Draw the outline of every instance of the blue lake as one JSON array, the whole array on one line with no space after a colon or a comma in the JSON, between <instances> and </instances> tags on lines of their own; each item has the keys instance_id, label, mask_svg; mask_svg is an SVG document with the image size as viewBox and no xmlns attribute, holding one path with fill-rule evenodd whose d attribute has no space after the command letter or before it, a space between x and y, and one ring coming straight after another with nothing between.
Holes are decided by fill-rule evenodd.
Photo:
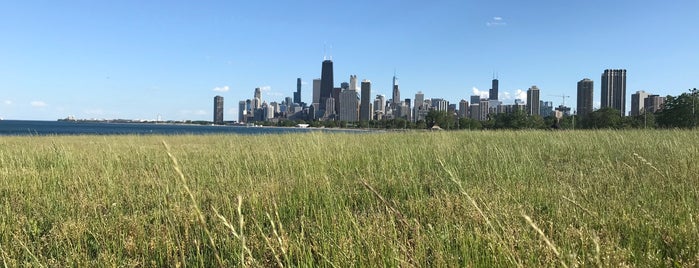
<instances>
[{"instance_id":1,"label":"blue lake","mask_svg":"<svg viewBox=\"0 0 699 268\"><path fill-rule=\"evenodd\" d=\"M265 127L225 126L199 125L173 124L133 123L112 123L90 122L46 121L1 120L0 123L0 136L15 135L27 136L36 135L148 135L152 134L169 135L204 134L246 134L250 135L267 134L304 133L314 131L344 131L342 130L318 129L297 128ZM343 130L349 132L362 132L364 131Z\"/></svg>"}]
</instances>

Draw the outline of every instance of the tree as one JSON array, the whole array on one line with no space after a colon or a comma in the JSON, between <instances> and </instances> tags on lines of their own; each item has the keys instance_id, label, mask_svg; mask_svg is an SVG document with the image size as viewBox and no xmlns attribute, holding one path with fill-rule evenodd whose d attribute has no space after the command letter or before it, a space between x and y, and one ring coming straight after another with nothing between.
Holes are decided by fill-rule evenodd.
<instances>
[{"instance_id":1,"label":"tree","mask_svg":"<svg viewBox=\"0 0 699 268\"><path fill-rule=\"evenodd\" d=\"M459 125L459 129L479 130L483 128L480 122L476 120L466 117L458 119Z\"/></svg>"},{"instance_id":2,"label":"tree","mask_svg":"<svg viewBox=\"0 0 699 268\"><path fill-rule=\"evenodd\" d=\"M699 96L696 88L690 91L693 93L684 93L676 97L674 96L667 96L662 110L657 113L656 121L658 126L666 128L692 128L697 126L697 112L699 112Z\"/></svg>"},{"instance_id":3,"label":"tree","mask_svg":"<svg viewBox=\"0 0 699 268\"><path fill-rule=\"evenodd\" d=\"M606 107L595 111L591 113L585 118L581 120L584 127L593 129L612 128L616 129L622 127L622 119L621 115L619 111L610 107Z\"/></svg>"}]
</instances>

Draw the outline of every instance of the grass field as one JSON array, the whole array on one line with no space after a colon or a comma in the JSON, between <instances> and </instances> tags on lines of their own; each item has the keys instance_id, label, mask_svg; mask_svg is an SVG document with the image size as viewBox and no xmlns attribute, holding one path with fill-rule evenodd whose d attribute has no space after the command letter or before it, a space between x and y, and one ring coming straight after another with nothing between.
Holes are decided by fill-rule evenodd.
<instances>
[{"instance_id":1,"label":"grass field","mask_svg":"<svg viewBox=\"0 0 699 268\"><path fill-rule=\"evenodd\" d=\"M699 265L699 131L586 131L564 132L522 131L518 132L469 132L345 134L317 133L264 136L94 136L0 137L0 266L63 267L67 266L182 267L226 266L377 267L391 266L416 267L665 266L693 267Z\"/></svg>"}]
</instances>

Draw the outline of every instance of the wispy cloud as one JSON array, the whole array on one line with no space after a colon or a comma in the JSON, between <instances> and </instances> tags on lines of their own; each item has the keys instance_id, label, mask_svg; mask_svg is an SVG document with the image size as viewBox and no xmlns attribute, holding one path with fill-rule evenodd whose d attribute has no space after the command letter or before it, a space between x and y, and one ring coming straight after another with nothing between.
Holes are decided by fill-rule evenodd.
<instances>
[{"instance_id":1,"label":"wispy cloud","mask_svg":"<svg viewBox=\"0 0 699 268\"><path fill-rule=\"evenodd\" d=\"M10 100L6 100L2 102L6 105L11 105L14 103Z\"/></svg>"},{"instance_id":2,"label":"wispy cloud","mask_svg":"<svg viewBox=\"0 0 699 268\"><path fill-rule=\"evenodd\" d=\"M218 92L227 92L231 89L230 88L229 86L223 86L221 87L215 87L213 90L213 91Z\"/></svg>"},{"instance_id":3,"label":"wispy cloud","mask_svg":"<svg viewBox=\"0 0 699 268\"><path fill-rule=\"evenodd\" d=\"M474 87L472 89L473 95L477 95L481 97L482 98L488 98L489 96L489 92L484 90L479 90L478 88Z\"/></svg>"},{"instance_id":4,"label":"wispy cloud","mask_svg":"<svg viewBox=\"0 0 699 268\"><path fill-rule=\"evenodd\" d=\"M44 107L48 105L43 101L34 101L30 102L30 104L32 107Z\"/></svg>"},{"instance_id":5,"label":"wispy cloud","mask_svg":"<svg viewBox=\"0 0 699 268\"><path fill-rule=\"evenodd\" d=\"M491 27L499 27L506 26L507 24L502 17L498 16L494 17L486 23L486 26Z\"/></svg>"},{"instance_id":6,"label":"wispy cloud","mask_svg":"<svg viewBox=\"0 0 699 268\"><path fill-rule=\"evenodd\" d=\"M271 91L271 86L261 86L260 88L261 92L267 92Z\"/></svg>"}]
</instances>

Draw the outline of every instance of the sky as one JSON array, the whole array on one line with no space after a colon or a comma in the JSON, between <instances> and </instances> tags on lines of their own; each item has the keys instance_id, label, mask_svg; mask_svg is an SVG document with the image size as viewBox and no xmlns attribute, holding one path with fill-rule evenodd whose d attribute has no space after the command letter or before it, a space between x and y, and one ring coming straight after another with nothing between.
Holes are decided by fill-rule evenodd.
<instances>
[{"instance_id":1,"label":"sky","mask_svg":"<svg viewBox=\"0 0 699 268\"><path fill-rule=\"evenodd\" d=\"M432 1L332 1L235 1L91 1L2 1L0 7L0 118L24 120L54 120L67 117L105 119L213 120L213 96L224 96L225 120L237 120L238 101L252 98L256 87L263 88L263 101L270 102L293 96L297 78L303 79L302 100L310 104L312 96L312 80L320 77L322 59L333 57L336 87L352 75L372 81L372 95L383 94L390 98L392 76L397 73L402 98L413 98L421 90L427 98L444 98L454 104L475 94L487 93L495 72L500 82L500 99L507 105L533 85L541 89L541 99L575 107L577 82L585 77L595 81L594 101L599 105L601 75L605 69L627 69L627 107L630 107L630 95L639 90L661 95L677 95L699 86L699 1L600 0L572 1L547 0L509 1L436 0Z\"/></svg>"}]
</instances>

